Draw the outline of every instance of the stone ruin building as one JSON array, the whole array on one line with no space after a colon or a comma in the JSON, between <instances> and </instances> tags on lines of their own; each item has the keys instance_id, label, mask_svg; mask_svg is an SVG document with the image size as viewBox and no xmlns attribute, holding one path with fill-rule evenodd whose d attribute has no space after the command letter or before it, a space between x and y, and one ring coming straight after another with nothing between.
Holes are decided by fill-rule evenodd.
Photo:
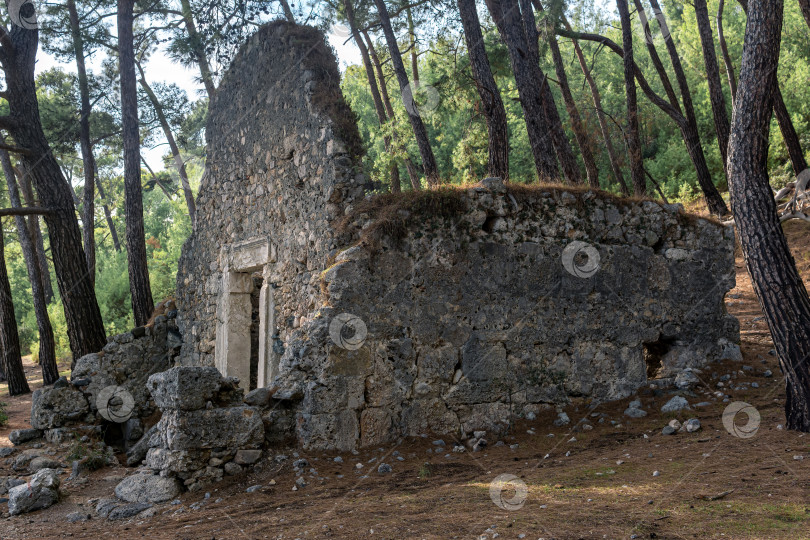
<instances>
[{"instance_id":1,"label":"stone ruin building","mask_svg":"<svg viewBox=\"0 0 810 540\"><path fill-rule=\"evenodd\" d=\"M679 206L619 198L581 188L515 186L490 178L475 186L395 196L371 194L374 187L361 173L362 146L353 114L340 93L338 65L322 34L313 29L278 21L262 27L240 50L209 107L207 171L199 192L197 223L183 250L177 281L177 309L144 332L115 337L103 353L80 359L70 384L35 396L34 428L52 431L72 422L93 422L97 389L112 383L125 385L135 397L136 411L121 433L133 465L145 460L147 469L194 488L221 477L228 464L254 464L264 447L288 440L309 449L342 451L428 433L466 439L476 430L503 432L513 419L577 397L598 402L628 397L654 377L666 378L718 359L739 357L739 323L724 310L724 295L735 285L733 229L684 213ZM80 414L60 410L53 392L70 393ZM136 499L139 479L122 488L119 497ZM141 358L137 363L122 357L127 350Z\"/></svg>"}]
</instances>

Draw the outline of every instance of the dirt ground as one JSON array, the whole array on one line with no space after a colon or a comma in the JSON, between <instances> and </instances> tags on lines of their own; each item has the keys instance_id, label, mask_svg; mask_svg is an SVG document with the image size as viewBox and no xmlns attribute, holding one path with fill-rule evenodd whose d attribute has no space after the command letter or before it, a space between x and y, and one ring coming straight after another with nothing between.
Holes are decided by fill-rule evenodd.
<instances>
[{"instance_id":1,"label":"dirt ground","mask_svg":"<svg viewBox=\"0 0 810 540\"><path fill-rule=\"evenodd\" d=\"M520 421L498 447L493 439L482 452L452 453L452 441L445 437L446 447L435 446L432 437L409 439L390 447L341 454L342 464L334 461L335 454L296 452L309 461L306 486L295 490L294 449L279 450L290 458L278 464L274 453L264 460L258 472L230 478L204 492L183 494L179 504L157 504L154 516L113 522L98 518L93 510L95 499L112 496L115 485L128 470L108 467L93 473L85 486L63 481L64 499L53 508L0 521L0 538L169 538L192 539L273 538L525 538L529 539L630 538L810 538L810 436L783 430L784 383L742 259L737 257L737 286L727 297L728 310L741 320L743 361L709 365L701 375L702 383L692 394L681 392L693 404L711 402L680 414L660 414L660 408L674 393L644 388L637 394L649 416L635 420L622 415L629 401L593 406L586 402L574 402L565 410L573 422L564 428L553 426L554 411L547 411L532 421ZM714 396L720 376L733 373L733 391L727 381L722 389L734 401L750 402L761 414L761 426L752 438L735 437L723 427L722 416L727 404ZM789 222L786 229L804 280L810 279L810 224ZM7 398L11 422L0 431L0 446L8 446L8 431L28 425L31 397ZM691 434L661 435L661 430L672 418L683 420L699 418L703 429ZM527 486L524 500L518 484L491 496L491 481L502 474L514 475ZM65 515L78 510L93 516L88 522L68 523ZM379 474L376 468L381 461L392 465L393 473ZM0 475L13 474L9 464L0 459ZM246 493L247 486L262 485L258 492Z\"/></svg>"}]
</instances>

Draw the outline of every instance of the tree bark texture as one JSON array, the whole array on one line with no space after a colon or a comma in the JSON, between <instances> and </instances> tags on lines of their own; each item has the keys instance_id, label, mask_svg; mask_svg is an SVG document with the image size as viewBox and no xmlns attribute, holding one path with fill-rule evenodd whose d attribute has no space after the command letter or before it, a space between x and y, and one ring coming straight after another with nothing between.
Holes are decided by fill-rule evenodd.
<instances>
[{"instance_id":1,"label":"tree bark texture","mask_svg":"<svg viewBox=\"0 0 810 540\"><path fill-rule=\"evenodd\" d=\"M459 11L471 66L471 70L481 102L488 133L488 160L487 175L494 177L498 177L505 181L509 181L509 144L507 118L501 95L493 75L485 47L484 40L476 7L475 0L456 0Z\"/></svg>"},{"instance_id":2,"label":"tree bark texture","mask_svg":"<svg viewBox=\"0 0 810 540\"><path fill-rule=\"evenodd\" d=\"M95 160L92 150L89 120L91 109L89 87L85 64L84 45L82 40L80 23L75 0L67 0L74 54L76 63L79 86L81 107L80 114L80 143L83 163L84 183L84 189L82 211L82 228L85 257L89 271L90 280L95 285L96 250L95 239Z\"/></svg>"},{"instance_id":3,"label":"tree bark texture","mask_svg":"<svg viewBox=\"0 0 810 540\"><path fill-rule=\"evenodd\" d=\"M438 167L430 143L427 131L415 102L412 90L391 23L384 0L374 0L377 8L381 24L389 50L395 74L398 80L403 100L419 150L426 179L429 186L438 186L440 182Z\"/></svg>"},{"instance_id":4,"label":"tree bark texture","mask_svg":"<svg viewBox=\"0 0 810 540\"><path fill-rule=\"evenodd\" d=\"M118 0L118 42L120 73L122 117L122 132L124 156L124 172L126 215L126 240L131 297L135 326L142 326L149 320L154 309L147 264L144 227L140 161L140 142L135 65L133 43L133 14L134 0Z\"/></svg>"},{"instance_id":5,"label":"tree bark texture","mask_svg":"<svg viewBox=\"0 0 810 540\"><path fill-rule=\"evenodd\" d=\"M22 364L20 344L9 280L6 267L4 241L2 227L0 227L0 353L2 353L2 369L7 381L10 397L31 392L24 373Z\"/></svg>"},{"instance_id":6,"label":"tree bark texture","mask_svg":"<svg viewBox=\"0 0 810 540\"><path fill-rule=\"evenodd\" d=\"M32 290L32 299L39 335L39 360L42 370L44 385L53 384L59 377L55 353L55 344L52 326L49 318L35 246L31 236L24 216L15 216L15 223ZM23 208L11 160L7 151L0 149L0 162L6 181L9 198L12 208Z\"/></svg>"},{"instance_id":7,"label":"tree bark texture","mask_svg":"<svg viewBox=\"0 0 810 540\"><path fill-rule=\"evenodd\" d=\"M780 224L767 170L768 138L774 92L777 83L775 66L778 62L784 6L782 0L751 0L745 37L737 99L733 116L730 146L731 201L738 233L747 268L770 330L785 379L787 396L785 409L787 429L810 432L810 299L796 266Z\"/></svg>"},{"instance_id":8,"label":"tree bark texture","mask_svg":"<svg viewBox=\"0 0 810 540\"><path fill-rule=\"evenodd\" d=\"M105 330L86 262L70 189L50 149L41 126L34 77L34 70L38 39L37 30L30 30L12 25L9 32L10 49L5 43L0 50L6 57L3 67L6 77L9 108L8 130L17 144L28 149L29 153L22 155L23 177L30 174L42 205L55 211L45 215L54 267L67 325L67 331L74 360L87 354L100 351L106 343Z\"/></svg>"},{"instance_id":9,"label":"tree bark texture","mask_svg":"<svg viewBox=\"0 0 810 540\"><path fill-rule=\"evenodd\" d=\"M623 59L628 126L627 135L628 149L634 193L637 197L646 195L646 178L644 171L641 149L640 132L638 117L637 95L634 69L633 42L631 23L627 0L617 0L617 6L619 11L622 29L624 57Z\"/></svg>"},{"instance_id":10,"label":"tree bark texture","mask_svg":"<svg viewBox=\"0 0 810 540\"><path fill-rule=\"evenodd\" d=\"M528 137L540 182L558 182L560 177L551 131L546 114L542 86L546 83L538 65L530 60L527 37L520 12L517 5L517 0L486 0L486 4L502 38L507 46L527 129Z\"/></svg>"}]
</instances>

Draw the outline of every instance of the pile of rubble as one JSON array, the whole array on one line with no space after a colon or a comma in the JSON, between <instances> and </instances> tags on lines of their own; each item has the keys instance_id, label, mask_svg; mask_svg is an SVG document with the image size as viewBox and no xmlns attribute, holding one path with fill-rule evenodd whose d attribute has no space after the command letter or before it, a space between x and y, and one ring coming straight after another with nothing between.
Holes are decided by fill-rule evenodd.
<instances>
[{"instance_id":1,"label":"pile of rubble","mask_svg":"<svg viewBox=\"0 0 810 540\"><path fill-rule=\"evenodd\" d=\"M77 361L69 381L62 376L54 385L36 390L33 394L31 424L33 431L24 436L33 438L44 434L48 438L61 439L69 436L69 431L65 427L104 423L115 408L124 408L121 412L125 415L122 429L125 447L140 439L144 430L144 421L154 414L156 407L146 387L146 381L151 375L169 369L180 350L182 339L176 325L176 309L168 309L166 315L157 316L151 326L137 328L129 332L112 337L101 352L86 355ZM113 393L126 397L128 403L116 402Z\"/></svg>"},{"instance_id":2,"label":"pile of rubble","mask_svg":"<svg viewBox=\"0 0 810 540\"><path fill-rule=\"evenodd\" d=\"M144 437L138 445L138 453L145 452L145 466L135 475L124 480L115 491L123 500L158 502L150 491L157 486L163 494L180 490L180 484L193 491L220 479L226 474L239 474L243 467L257 463L261 457L265 434L261 405L267 405L270 399L269 392L263 388L250 395L250 401L259 406L243 403L243 390L239 388L237 379L222 376L216 368L179 366L149 377L147 387L162 415L161 419ZM264 403L255 399L257 395L265 395ZM141 456L131 453L129 462ZM137 495L127 495L127 491L135 491Z\"/></svg>"}]
</instances>

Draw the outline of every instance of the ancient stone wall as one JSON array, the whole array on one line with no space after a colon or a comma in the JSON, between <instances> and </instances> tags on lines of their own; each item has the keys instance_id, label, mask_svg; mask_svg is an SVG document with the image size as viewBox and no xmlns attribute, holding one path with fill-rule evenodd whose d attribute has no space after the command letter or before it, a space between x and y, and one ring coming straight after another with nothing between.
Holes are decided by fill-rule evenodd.
<instances>
[{"instance_id":1,"label":"ancient stone wall","mask_svg":"<svg viewBox=\"0 0 810 540\"><path fill-rule=\"evenodd\" d=\"M262 27L240 50L211 104L207 132L207 170L199 190L197 220L194 231L184 247L177 280L178 303L183 307L178 322L186 339L180 362L201 365L217 365L222 371L246 381L249 377L250 339L250 297L254 286L251 274L263 275L260 312L264 327L261 331L259 378L264 385L290 331L319 306L318 276L339 244L328 223L363 192L364 177L355 173L354 164L362 146L354 119L340 92L337 64L322 35L314 29L278 21Z\"/></svg>"},{"instance_id":2,"label":"ancient stone wall","mask_svg":"<svg viewBox=\"0 0 810 540\"><path fill-rule=\"evenodd\" d=\"M303 444L317 448L347 448L378 444L404 436L431 432L467 438L476 430L504 431L514 416L536 411L540 404L563 404L571 396L603 401L628 397L648 381L648 376L668 376L738 352L739 330L737 320L725 313L724 296L735 284L732 229L681 213L679 206L623 201L590 191L507 188L497 180L487 180L484 185L432 195L435 203L423 205L403 199L359 213L349 227L360 232L361 241L343 252L323 275L323 310L294 335L282 359L275 397L298 399L297 437Z\"/></svg>"},{"instance_id":3,"label":"ancient stone wall","mask_svg":"<svg viewBox=\"0 0 810 540\"><path fill-rule=\"evenodd\" d=\"M258 357L258 385L272 390L271 412L262 416L267 441L293 430L299 442L308 448L347 449L429 432L466 437L476 429L502 431L514 416L577 397L601 400L625 398L649 380L738 353L739 323L724 312L723 296L734 285L733 230L683 213L680 208L649 201L630 201L587 190L509 187L494 178L474 187L363 198L364 178L353 171L358 145L353 119L340 95L335 60L316 30L276 22L261 29L241 50L212 103L208 132L208 170L200 191L196 229L184 248L178 279L179 324L184 334L182 364L216 366L223 375L238 377L248 391L252 357ZM258 354L250 350L255 276L262 275L259 305Z\"/></svg>"}]
</instances>

